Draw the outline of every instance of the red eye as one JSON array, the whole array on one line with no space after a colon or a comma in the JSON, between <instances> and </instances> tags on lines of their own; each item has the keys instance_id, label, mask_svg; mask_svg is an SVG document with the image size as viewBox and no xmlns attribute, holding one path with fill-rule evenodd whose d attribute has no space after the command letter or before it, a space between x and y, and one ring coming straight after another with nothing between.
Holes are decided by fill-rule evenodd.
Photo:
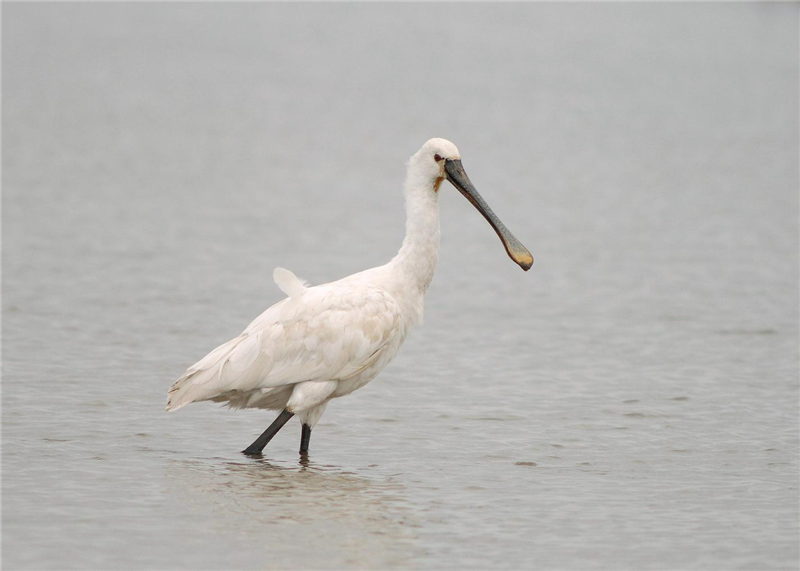
<instances>
[{"instance_id":1,"label":"red eye","mask_svg":"<svg viewBox=\"0 0 800 571\"><path fill-rule=\"evenodd\" d=\"M440 155L436 154L434 156L435 161L437 161L437 162L442 160L442 157Z\"/></svg>"}]
</instances>

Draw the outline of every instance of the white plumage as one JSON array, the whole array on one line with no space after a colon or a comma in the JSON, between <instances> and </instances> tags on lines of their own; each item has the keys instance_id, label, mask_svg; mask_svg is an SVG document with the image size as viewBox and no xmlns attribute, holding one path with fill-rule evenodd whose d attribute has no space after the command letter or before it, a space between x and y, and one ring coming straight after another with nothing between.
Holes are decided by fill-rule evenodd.
<instances>
[{"instance_id":1,"label":"white plumage","mask_svg":"<svg viewBox=\"0 0 800 571\"><path fill-rule=\"evenodd\" d=\"M290 411L297 413L319 404L334 392L340 381L352 380L380 359L385 350L399 348L399 344L390 342L404 336L404 325L399 305L386 290L350 278L308 289L290 271L279 268L275 270L275 281L289 297L268 309L247 327L239 337L220 346L188 370L173 386L170 392L167 410L176 410L189 403L204 400L227 401L233 407L284 408L297 384L337 381L337 386L328 385L330 392L316 391L301 400L296 398ZM337 396L348 393L346 381Z\"/></svg>"},{"instance_id":2,"label":"white plumage","mask_svg":"<svg viewBox=\"0 0 800 571\"><path fill-rule=\"evenodd\" d=\"M410 159L406 184L407 223L405 240L399 253L387 264L326 284L310 287L287 269L276 268L273 280L288 297L263 312L236 338L218 347L191 367L170 387L166 409L173 412L192 402L211 400L225 403L234 408L282 409L299 416L309 432L320 418L328 401L348 394L370 382L395 356L412 327L422 320L424 295L431 281L438 257L439 241L438 190L442 179L449 179L462 193L478 195L465 175L459 180L460 157L455 146L444 139L431 139ZM512 259L520 245L484 204L479 209L495 227ZM525 261L515 260L526 269Z\"/></svg>"}]
</instances>

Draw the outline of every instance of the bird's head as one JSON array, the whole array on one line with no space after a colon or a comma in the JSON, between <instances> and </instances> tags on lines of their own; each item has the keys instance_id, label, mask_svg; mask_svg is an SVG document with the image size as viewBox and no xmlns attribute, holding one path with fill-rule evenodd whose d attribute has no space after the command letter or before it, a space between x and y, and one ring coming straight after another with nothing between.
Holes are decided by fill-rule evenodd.
<instances>
[{"instance_id":1,"label":"bird's head","mask_svg":"<svg viewBox=\"0 0 800 571\"><path fill-rule=\"evenodd\" d=\"M460 160L460 154L456 146L451 142L445 139L439 138L432 138L426 142L418 152L411 158L411 162L415 165L417 172L425 178L434 181L434 189L438 192L441 182L447 178L445 167L446 161L451 160Z\"/></svg>"},{"instance_id":2,"label":"bird's head","mask_svg":"<svg viewBox=\"0 0 800 571\"><path fill-rule=\"evenodd\" d=\"M480 212L493 228L499 237L511 259L526 271L533 265L533 256L505 226L499 219L478 192L467 175L461 161L461 156L456 146L448 140L439 138L434 138L427 141L417 153L411 158L411 162L420 176L433 182L433 191L438 192L441 182L447 180L472 203L475 208Z\"/></svg>"}]
</instances>

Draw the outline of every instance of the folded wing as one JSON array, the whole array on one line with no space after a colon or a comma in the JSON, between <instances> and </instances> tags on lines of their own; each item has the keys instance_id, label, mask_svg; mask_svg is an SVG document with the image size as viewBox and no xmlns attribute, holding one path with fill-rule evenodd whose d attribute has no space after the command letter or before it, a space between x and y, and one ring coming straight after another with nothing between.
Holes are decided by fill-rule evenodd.
<instances>
[{"instance_id":1,"label":"folded wing","mask_svg":"<svg viewBox=\"0 0 800 571\"><path fill-rule=\"evenodd\" d=\"M290 297L271 307L249 325L240 336L218 347L190 368L171 388L168 395L167 410L176 410L192 402L215 399L227 394L263 393L308 380L341 380L356 374L375 361L394 335L401 334L403 325L398 304L386 291L370 286L354 286L337 282L306 289L294 276L276 273L276 281Z\"/></svg>"}]
</instances>

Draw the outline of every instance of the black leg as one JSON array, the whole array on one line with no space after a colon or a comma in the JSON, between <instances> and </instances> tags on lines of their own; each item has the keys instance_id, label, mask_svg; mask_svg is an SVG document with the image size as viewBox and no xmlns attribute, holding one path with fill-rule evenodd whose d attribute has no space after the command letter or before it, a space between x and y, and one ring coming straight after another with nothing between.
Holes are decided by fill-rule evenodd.
<instances>
[{"instance_id":1,"label":"black leg","mask_svg":"<svg viewBox=\"0 0 800 571\"><path fill-rule=\"evenodd\" d=\"M307 454L309 446L311 434L311 427L303 423L302 428L302 432L300 450L300 454Z\"/></svg>"},{"instance_id":2,"label":"black leg","mask_svg":"<svg viewBox=\"0 0 800 571\"><path fill-rule=\"evenodd\" d=\"M272 423L248 448L243 451L244 454L251 455L260 455L263 449L294 414L284 409L277 418Z\"/></svg>"}]
</instances>

